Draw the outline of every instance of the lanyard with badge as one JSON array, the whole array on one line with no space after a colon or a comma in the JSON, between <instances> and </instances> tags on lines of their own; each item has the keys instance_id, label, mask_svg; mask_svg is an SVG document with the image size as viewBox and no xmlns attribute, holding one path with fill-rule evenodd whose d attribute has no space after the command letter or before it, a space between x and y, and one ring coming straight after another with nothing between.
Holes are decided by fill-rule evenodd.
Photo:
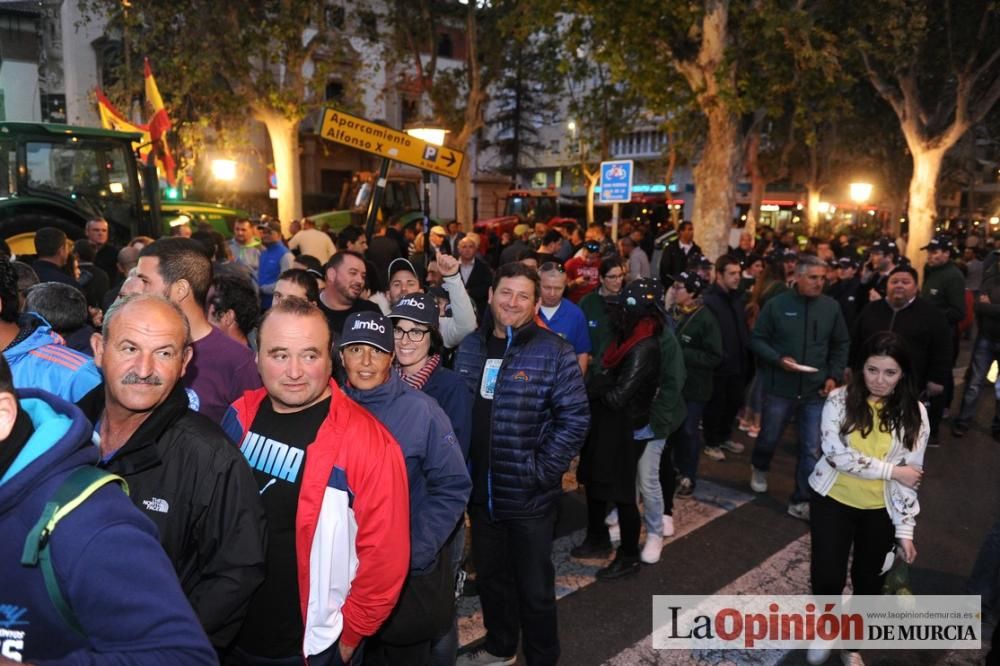
<instances>
[{"instance_id":1,"label":"lanyard with badge","mask_svg":"<svg viewBox=\"0 0 1000 666\"><path fill-rule=\"evenodd\" d=\"M503 358L491 358L486 360L480 387L480 395L483 399L492 400L494 396L496 384L503 361ZM512 339L513 334L511 329L508 325L507 330L507 349L509 349Z\"/></svg>"}]
</instances>

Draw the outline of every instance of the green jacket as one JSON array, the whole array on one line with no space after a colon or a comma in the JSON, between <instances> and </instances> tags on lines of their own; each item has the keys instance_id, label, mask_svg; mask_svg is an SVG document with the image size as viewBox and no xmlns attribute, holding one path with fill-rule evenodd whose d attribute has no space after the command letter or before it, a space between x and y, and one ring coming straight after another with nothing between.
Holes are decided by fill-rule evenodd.
<instances>
[{"instance_id":1,"label":"green jacket","mask_svg":"<svg viewBox=\"0 0 1000 666\"><path fill-rule=\"evenodd\" d=\"M686 416L686 405L682 391L685 384L686 376L683 352L676 336L666 327L660 337L660 378L659 387L650 407L650 425L657 438L667 438L680 427Z\"/></svg>"},{"instance_id":2,"label":"green jacket","mask_svg":"<svg viewBox=\"0 0 1000 666\"><path fill-rule=\"evenodd\" d=\"M704 306L700 306L696 311L678 320L675 333L683 352L685 368L687 375L683 390L684 400L694 402L706 402L710 399L713 389L713 369L723 361L722 340L718 322L714 314Z\"/></svg>"},{"instance_id":3,"label":"green jacket","mask_svg":"<svg viewBox=\"0 0 1000 666\"><path fill-rule=\"evenodd\" d=\"M949 323L953 325L963 321L966 315L965 294L965 278L958 266L952 260L942 265L934 267L929 265L925 266L924 280L921 293L924 298L944 313Z\"/></svg>"},{"instance_id":4,"label":"green jacket","mask_svg":"<svg viewBox=\"0 0 1000 666\"><path fill-rule=\"evenodd\" d=\"M804 298L795 290L788 290L770 299L763 308L756 322L751 338L751 349L760 361L758 368L765 392L787 398L817 397L826 379L832 378L840 384L847 363L850 345L849 333L839 305L836 301L825 295L809 299ZM797 363L818 368L816 373L789 372L780 367L780 359L786 356L794 358Z\"/></svg>"},{"instance_id":5,"label":"green jacket","mask_svg":"<svg viewBox=\"0 0 1000 666\"><path fill-rule=\"evenodd\" d=\"M608 318L608 311L605 299L598 290L594 290L582 298L578 304L586 317L591 345L591 351L592 359L588 367L588 373L600 370L604 353L612 338L611 327Z\"/></svg>"}]
</instances>

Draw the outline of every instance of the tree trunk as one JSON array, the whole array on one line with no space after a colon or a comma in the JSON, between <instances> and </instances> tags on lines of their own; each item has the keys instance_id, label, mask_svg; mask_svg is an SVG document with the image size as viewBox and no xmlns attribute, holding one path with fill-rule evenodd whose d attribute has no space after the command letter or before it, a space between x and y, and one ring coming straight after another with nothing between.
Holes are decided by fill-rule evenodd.
<instances>
[{"instance_id":1,"label":"tree trunk","mask_svg":"<svg viewBox=\"0 0 1000 666\"><path fill-rule=\"evenodd\" d=\"M668 133L668 158L665 176L665 198L669 219L673 224L675 230L679 224L680 211L676 210L671 202L672 198L671 186L676 165L677 159L677 153L673 143L673 136ZM655 236L662 234L667 229L657 229Z\"/></svg>"},{"instance_id":2,"label":"tree trunk","mask_svg":"<svg viewBox=\"0 0 1000 666\"><path fill-rule=\"evenodd\" d=\"M748 138L747 147L747 166L751 181L751 195L745 223L745 232L754 237L756 233L756 229L759 218L766 182L761 171L758 160L760 141L760 129L757 125Z\"/></svg>"},{"instance_id":3,"label":"tree trunk","mask_svg":"<svg viewBox=\"0 0 1000 666\"><path fill-rule=\"evenodd\" d=\"M595 208L596 188L599 183L600 177L600 172L599 168L591 172L583 165L582 169L587 185L586 210L586 220L588 225L593 224L595 220Z\"/></svg>"},{"instance_id":4,"label":"tree trunk","mask_svg":"<svg viewBox=\"0 0 1000 666\"><path fill-rule=\"evenodd\" d=\"M472 199L473 189L471 180L470 165L471 161L468 154L463 162L457 178L455 180L455 209L456 219L464 231L469 232L473 231L473 210Z\"/></svg>"},{"instance_id":5,"label":"tree trunk","mask_svg":"<svg viewBox=\"0 0 1000 666\"><path fill-rule=\"evenodd\" d=\"M816 187L811 184L806 184L807 194L806 225L808 235L812 236L817 234L821 224L819 216L820 191Z\"/></svg>"},{"instance_id":6,"label":"tree trunk","mask_svg":"<svg viewBox=\"0 0 1000 666\"><path fill-rule=\"evenodd\" d=\"M266 126L271 144L278 187L278 217L282 224L283 232L287 232L292 221L302 217L302 201L298 127L299 121L289 119L282 113L267 108L253 108L253 115Z\"/></svg>"},{"instance_id":7,"label":"tree trunk","mask_svg":"<svg viewBox=\"0 0 1000 666\"><path fill-rule=\"evenodd\" d=\"M918 274L922 276L927 252L920 249L926 246L933 235L937 217L936 200L936 186L942 162L946 149L938 147L933 149L920 149L911 142L911 150L913 161L913 174L910 182L908 211L909 229L906 254Z\"/></svg>"},{"instance_id":8,"label":"tree trunk","mask_svg":"<svg viewBox=\"0 0 1000 666\"><path fill-rule=\"evenodd\" d=\"M705 110L708 122L708 130L701 158L694 170L695 192L694 210L691 218L694 223L695 239L705 255L713 261L728 250L729 232L731 228L735 198L733 186L740 162L741 143L738 139L739 132L735 116L719 103Z\"/></svg>"}]
</instances>

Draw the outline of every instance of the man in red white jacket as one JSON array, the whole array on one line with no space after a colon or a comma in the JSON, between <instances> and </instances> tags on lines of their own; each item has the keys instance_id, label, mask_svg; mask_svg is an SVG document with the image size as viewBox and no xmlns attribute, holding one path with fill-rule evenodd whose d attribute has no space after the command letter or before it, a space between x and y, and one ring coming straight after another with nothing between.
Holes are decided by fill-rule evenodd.
<instances>
[{"instance_id":1,"label":"man in red white jacket","mask_svg":"<svg viewBox=\"0 0 1000 666\"><path fill-rule=\"evenodd\" d=\"M258 326L258 366L265 388L247 392L230 407L222 426L241 448L257 479L268 522L267 578L251 600L248 615L230 660L234 664L284 664L301 666L303 655L309 664L361 663L359 645L364 637L374 634L395 606L409 566L409 517L407 474L400 446L375 418L347 397L331 379L330 332L323 312L303 299L285 298L266 313Z\"/></svg>"}]
</instances>

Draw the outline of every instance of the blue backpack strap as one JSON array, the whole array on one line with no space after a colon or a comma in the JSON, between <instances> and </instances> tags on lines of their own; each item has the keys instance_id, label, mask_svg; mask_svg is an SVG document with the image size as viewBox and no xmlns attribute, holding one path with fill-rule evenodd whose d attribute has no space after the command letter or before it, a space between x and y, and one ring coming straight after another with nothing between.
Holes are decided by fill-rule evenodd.
<instances>
[{"instance_id":1,"label":"blue backpack strap","mask_svg":"<svg viewBox=\"0 0 1000 666\"><path fill-rule=\"evenodd\" d=\"M49 545L51 535L59 521L65 517L101 487L110 483L118 483L127 495L128 489L126 482L120 477L94 467L83 467L76 470L66 477L46 504L39 519L26 538L21 560L22 565L31 567L40 566L48 595L60 616L68 625L80 634L84 633L69 605L59 587L53 564Z\"/></svg>"}]
</instances>

